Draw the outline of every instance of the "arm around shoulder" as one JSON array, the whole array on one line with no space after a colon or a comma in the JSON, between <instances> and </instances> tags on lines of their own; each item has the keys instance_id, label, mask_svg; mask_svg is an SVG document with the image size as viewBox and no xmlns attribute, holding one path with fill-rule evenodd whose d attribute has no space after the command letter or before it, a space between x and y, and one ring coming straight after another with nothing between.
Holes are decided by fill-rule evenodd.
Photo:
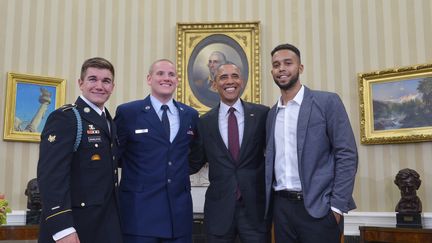
<instances>
[{"instance_id":1,"label":"arm around shoulder","mask_svg":"<svg viewBox=\"0 0 432 243\"><path fill-rule=\"evenodd\" d=\"M205 153L205 149L203 143L203 134L204 130L203 126L202 119L198 119L193 140L191 143L189 157L189 164L190 174L194 174L198 172L204 166L207 161Z\"/></svg>"}]
</instances>

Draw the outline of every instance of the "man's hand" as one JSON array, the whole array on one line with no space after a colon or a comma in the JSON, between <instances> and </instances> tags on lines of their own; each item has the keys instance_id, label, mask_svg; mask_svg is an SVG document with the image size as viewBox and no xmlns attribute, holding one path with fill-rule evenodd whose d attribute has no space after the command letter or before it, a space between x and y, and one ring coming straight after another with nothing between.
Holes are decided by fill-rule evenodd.
<instances>
[{"instance_id":1,"label":"man's hand","mask_svg":"<svg viewBox=\"0 0 432 243\"><path fill-rule=\"evenodd\" d=\"M336 220L337 224L339 224L342 216L339 214L333 211L334 216Z\"/></svg>"},{"instance_id":2,"label":"man's hand","mask_svg":"<svg viewBox=\"0 0 432 243\"><path fill-rule=\"evenodd\" d=\"M73 233L68 235L62 238L55 242L60 243L80 243L80 241L76 232Z\"/></svg>"}]
</instances>

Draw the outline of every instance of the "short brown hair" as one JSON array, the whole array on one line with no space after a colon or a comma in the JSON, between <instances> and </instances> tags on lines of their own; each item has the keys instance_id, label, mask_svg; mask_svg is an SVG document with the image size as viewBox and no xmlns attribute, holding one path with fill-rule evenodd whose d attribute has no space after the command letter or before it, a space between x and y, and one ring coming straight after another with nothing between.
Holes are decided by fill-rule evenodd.
<instances>
[{"instance_id":1,"label":"short brown hair","mask_svg":"<svg viewBox=\"0 0 432 243\"><path fill-rule=\"evenodd\" d=\"M93 58L87 59L83 64L81 68L81 72L80 79L83 80L84 80L86 73L87 69L91 67L93 68L104 69L108 69L112 74L114 79L115 73L114 68L112 64L107 60L101 57L95 57Z\"/></svg>"}]
</instances>

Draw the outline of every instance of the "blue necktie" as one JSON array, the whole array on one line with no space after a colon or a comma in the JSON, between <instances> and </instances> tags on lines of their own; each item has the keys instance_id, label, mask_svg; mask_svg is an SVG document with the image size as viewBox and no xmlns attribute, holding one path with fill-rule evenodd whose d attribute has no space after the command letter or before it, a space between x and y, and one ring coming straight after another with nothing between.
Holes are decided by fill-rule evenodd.
<instances>
[{"instance_id":1,"label":"blue necktie","mask_svg":"<svg viewBox=\"0 0 432 243\"><path fill-rule=\"evenodd\" d=\"M167 114L167 110L170 108L166 105L162 105L161 108L163 110L162 117L162 124L165 131L169 140L170 140L170 123Z\"/></svg>"}]
</instances>

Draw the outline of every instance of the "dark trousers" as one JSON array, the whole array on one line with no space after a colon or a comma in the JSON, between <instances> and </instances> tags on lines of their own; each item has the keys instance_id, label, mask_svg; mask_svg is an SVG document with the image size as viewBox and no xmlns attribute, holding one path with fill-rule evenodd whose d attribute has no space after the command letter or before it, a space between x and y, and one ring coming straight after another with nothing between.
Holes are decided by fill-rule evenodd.
<instances>
[{"instance_id":1,"label":"dark trousers","mask_svg":"<svg viewBox=\"0 0 432 243\"><path fill-rule=\"evenodd\" d=\"M164 238L148 237L144 236L134 235L124 234L123 237L124 243L192 243L192 236L187 236L176 238L169 238L171 239Z\"/></svg>"},{"instance_id":2,"label":"dark trousers","mask_svg":"<svg viewBox=\"0 0 432 243\"><path fill-rule=\"evenodd\" d=\"M274 200L273 217L274 222L275 242L278 243L315 243L319 242L324 243L340 243L340 238L343 231L343 217L341 217L341 221L337 224L336 219L331 210L329 212L324 218L315 218L309 215L305 208L303 200L298 200L286 198L275 194Z\"/></svg>"},{"instance_id":3,"label":"dark trousers","mask_svg":"<svg viewBox=\"0 0 432 243\"><path fill-rule=\"evenodd\" d=\"M250 221L247 216L246 208L242 204L241 202L237 202L233 221L227 233L223 235L217 235L207 234L207 243L234 243L238 235L242 243L267 243L267 237L269 236L268 232L262 232L257 229L254 225L250 223Z\"/></svg>"}]
</instances>

